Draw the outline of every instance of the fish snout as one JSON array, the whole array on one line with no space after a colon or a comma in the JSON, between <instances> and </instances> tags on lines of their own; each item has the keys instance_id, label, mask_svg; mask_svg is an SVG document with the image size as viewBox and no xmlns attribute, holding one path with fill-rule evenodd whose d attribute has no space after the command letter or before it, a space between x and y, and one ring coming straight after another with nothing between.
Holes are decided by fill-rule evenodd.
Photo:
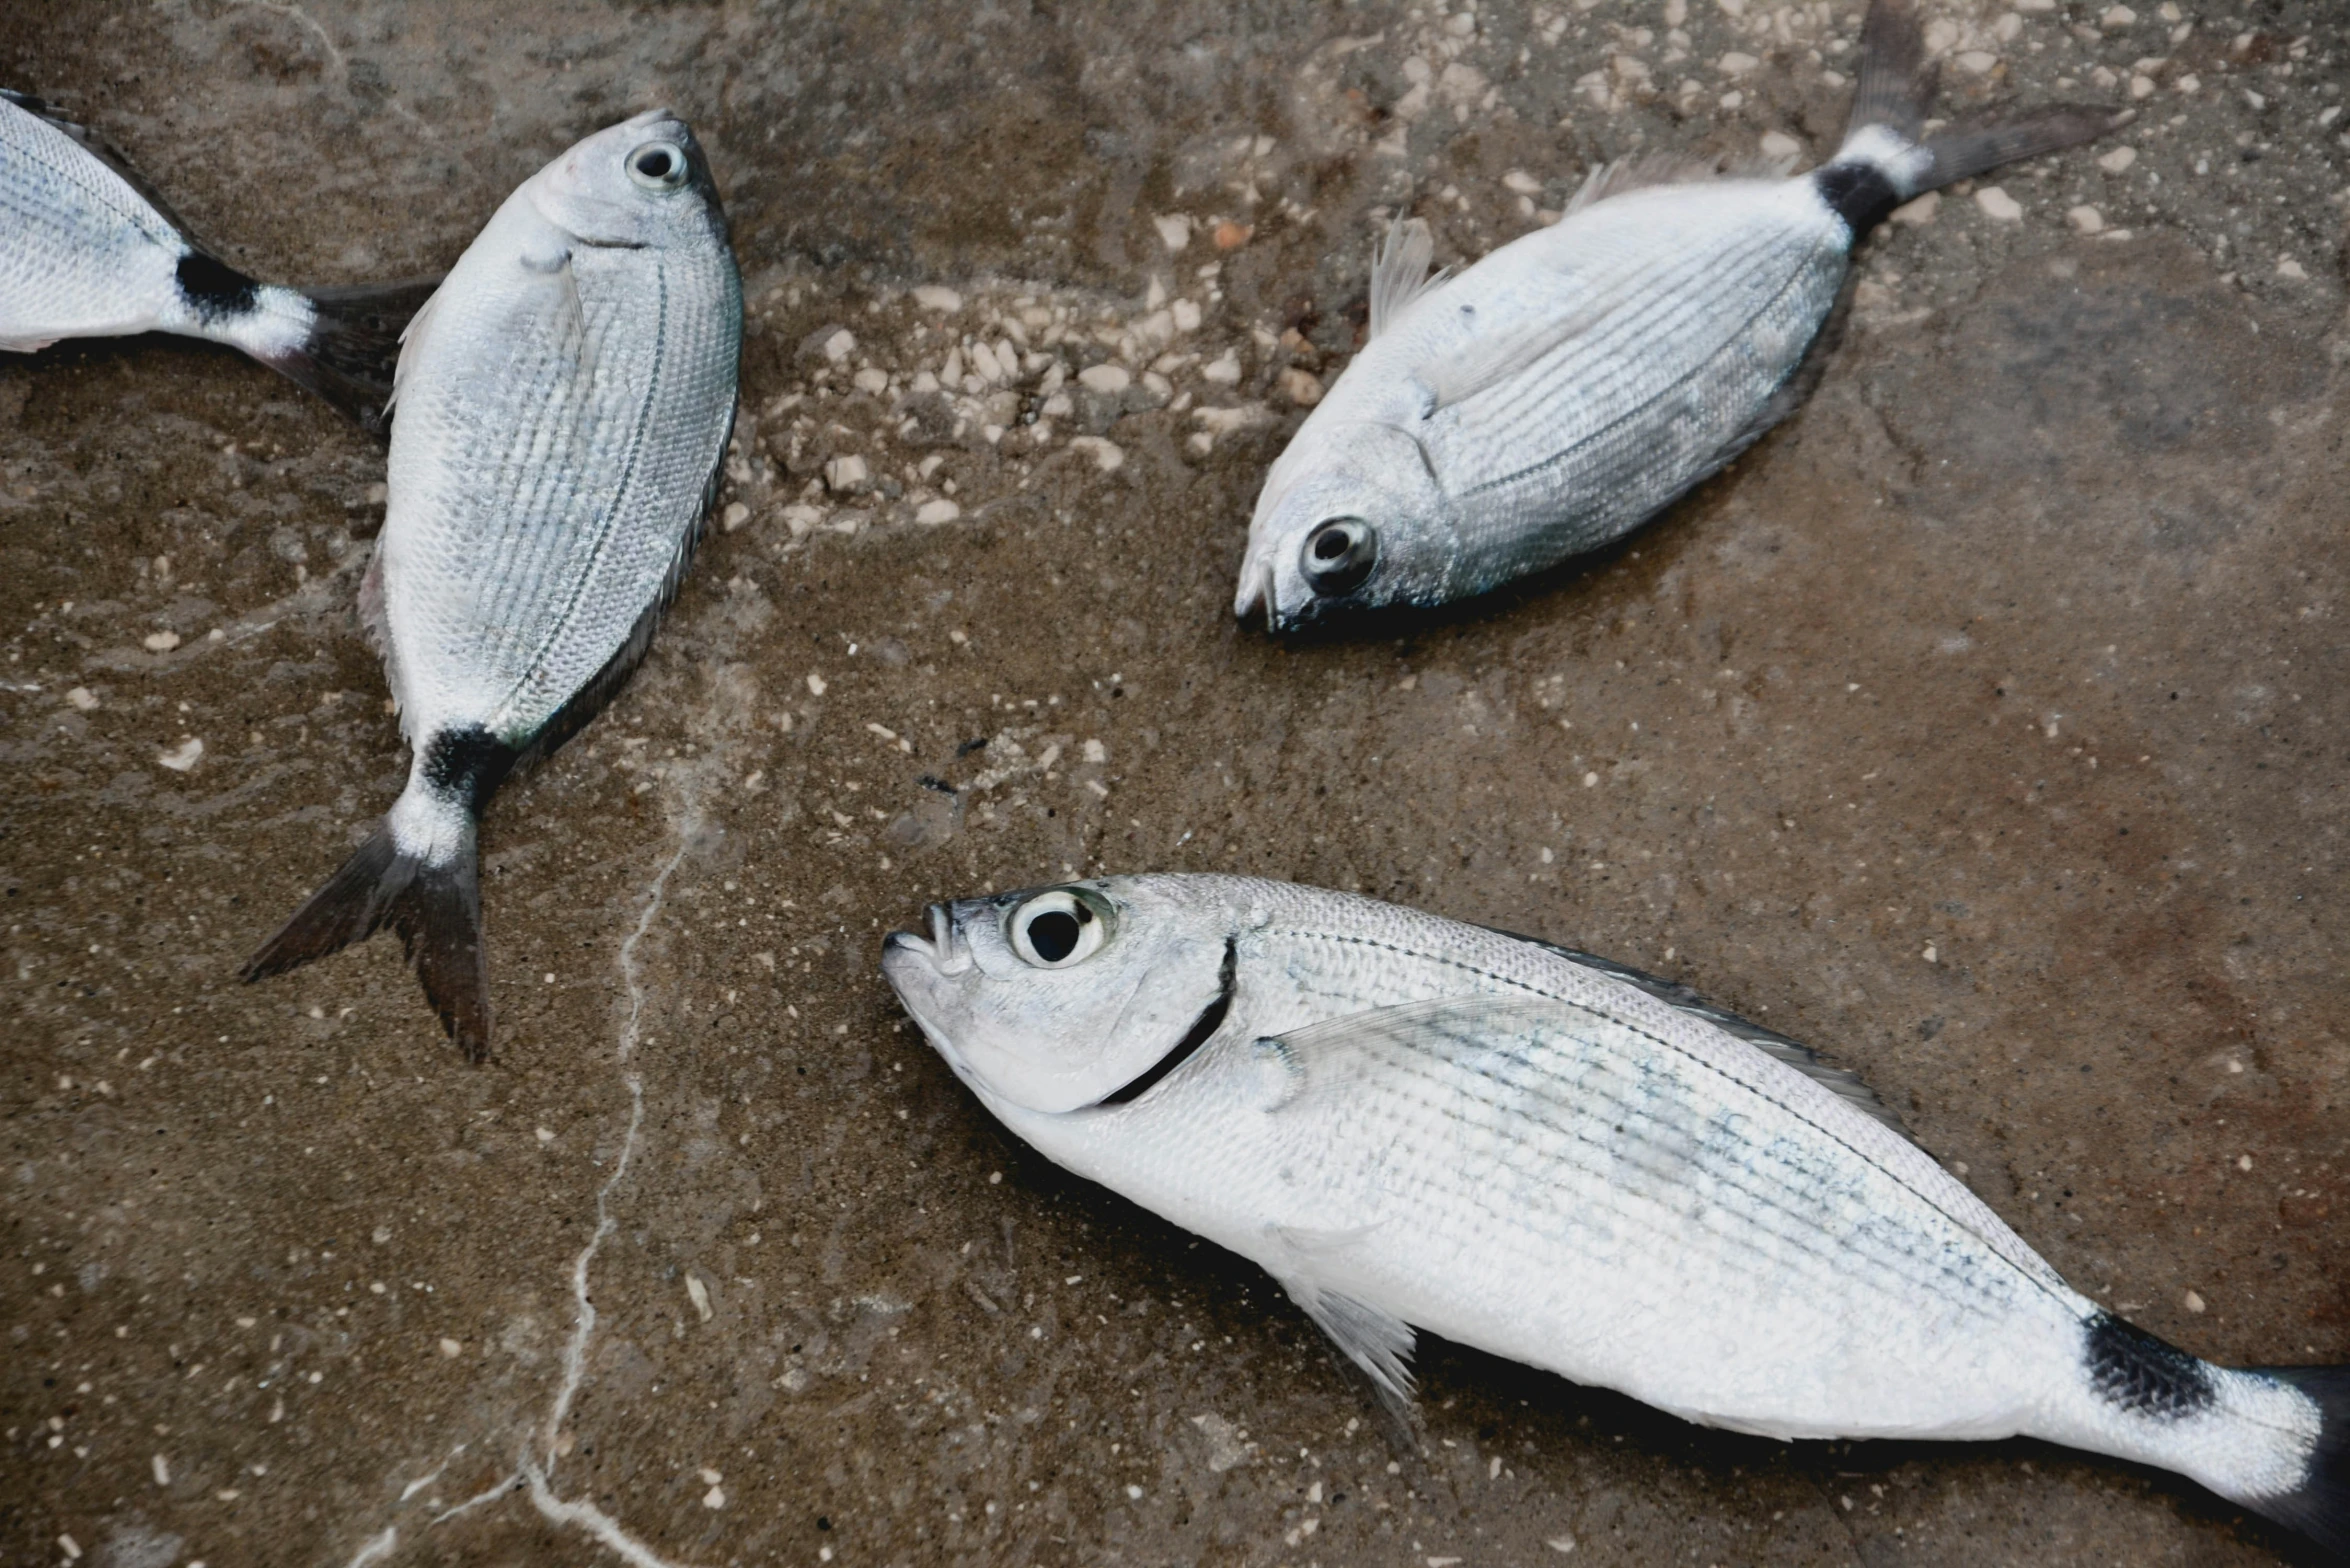
<instances>
[{"instance_id":1,"label":"fish snout","mask_svg":"<svg viewBox=\"0 0 2350 1568\"><path fill-rule=\"evenodd\" d=\"M945 904L932 903L925 911L928 936L909 931L892 931L883 941L883 960L886 971L894 962L903 963L918 958L940 977L952 977L970 969L972 961L968 948L958 936L951 911Z\"/></svg>"},{"instance_id":2,"label":"fish snout","mask_svg":"<svg viewBox=\"0 0 2350 1568\"><path fill-rule=\"evenodd\" d=\"M1245 623L1262 611L1268 633L1284 630L1279 607L1277 577L1273 563L1269 559L1245 565L1234 604L1235 617Z\"/></svg>"}]
</instances>

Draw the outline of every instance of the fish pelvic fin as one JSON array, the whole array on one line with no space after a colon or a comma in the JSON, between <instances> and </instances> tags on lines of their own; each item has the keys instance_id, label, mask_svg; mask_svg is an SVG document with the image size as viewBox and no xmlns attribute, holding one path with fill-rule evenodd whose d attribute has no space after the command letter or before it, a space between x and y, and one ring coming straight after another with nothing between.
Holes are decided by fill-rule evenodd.
<instances>
[{"instance_id":1,"label":"fish pelvic fin","mask_svg":"<svg viewBox=\"0 0 2350 1568\"><path fill-rule=\"evenodd\" d=\"M2126 123L2134 116L2098 106L2052 105L1999 120L1953 128L1921 141L1921 134L1938 85L1938 65L1927 59L1922 32L1910 0L1874 0L1862 28L1858 85L1843 143L1834 159L1810 175L1822 197L1848 225L1855 243L1901 204L1927 192L2002 166L2082 144Z\"/></svg>"},{"instance_id":2,"label":"fish pelvic fin","mask_svg":"<svg viewBox=\"0 0 2350 1568\"><path fill-rule=\"evenodd\" d=\"M240 976L249 983L284 973L366 939L387 926L397 933L442 1027L471 1061L488 1058L491 1024L479 891L477 824L480 807L513 765L514 751L479 730L438 734L425 744L408 789L365 842L244 965Z\"/></svg>"},{"instance_id":3,"label":"fish pelvic fin","mask_svg":"<svg viewBox=\"0 0 2350 1568\"><path fill-rule=\"evenodd\" d=\"M1354 1366L1368 1378L1386 1410L1407 1430L1413 1425L1414 1380L1409 1364L1417 1339L1411 1327L1395 1315L1340 1292L1321 1287L1309 1277L1289 1276L1281 1281L1290 1295Z\"/></svg>"},{"instance_id":4,"label":"fish pelvic fin","mask_svg":"<svg viewBox=\"0 0 2350 1568\"><path fill-rule=\"evenodd\" d=\"M2284 1367L2255 1369L2255 1374L2285 1385L2310 1401L2319 1412L2319 1432L2307 1457L2300 1485L2276 1495L2238 1499L2252 1510L2303 1533L2335 1555L2350 1556L2350 1366Z\"/></svg>"},{"instance_id":5,"label":"fish pelvic fin","mask_svg":"<svg viewBox=\"0 0 2350 1568\"><path fill-rule=\"evenodd\" d=\"M369 431L380 434L388 430L396 369L405 328L439 288L438 277L382 284L304 290L313 315L309 332L299 346L285 352L259 354L265 363L322 398Z\"/></svg>"}]
</instances>

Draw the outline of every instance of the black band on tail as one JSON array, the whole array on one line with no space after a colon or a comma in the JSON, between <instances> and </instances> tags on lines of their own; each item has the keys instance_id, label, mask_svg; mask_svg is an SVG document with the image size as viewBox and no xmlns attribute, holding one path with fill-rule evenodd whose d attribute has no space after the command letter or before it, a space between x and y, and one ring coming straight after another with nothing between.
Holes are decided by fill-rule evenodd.
<instances>
[{"instance_id":1,"label":"black band on tail","mask_svg":"<svg viewBox=\"0 0 2350 1568\"><path fill-rule=\"evenodd\" d=\"M191 250L180 258L176 270L178 286L186 304L207 327L252 311L259 299L258 282L202 250Z\"/></svg>"},{"instance_id":2,"label":"black band on tail","mask_svg":"<svg viewBox=\"0 0 2350 1568\"><path fill-rule=\"evenodd\" d=\"M2092 1388L2101 1398L2127 1412L2159 1420L2179 1420L2209 1409L2217 1400L2209 1370L2201 1360L2111 1314L2100 1312L2085 1323L2084 1356Z\"/></svg>"},{"instance_id":3,"label":"black band on tail","mask_svg":"<svg viewBox=\"0 0 2350 1568\"><path fill-rule=\"evenodd\" d=\"M462 799L468 814L478 818L486 808L489 799L515 765L518 753L480 727L436 733L427 743L423 759L424 776L437 793Z\"/></svg>"},{"instance_id":4,"label":"black band on tail","mask_svg":"<svg viewBox=\"0 0 2350 1568\"><path fill-rule=\"evenodd\" d=\"M1832 163L1817 170L1812 177L1821 198L1842 218L1856 244L1895 209L1903 201L1889 176L1876 165L1861 163Z\"/></svg>"}]
</instances>

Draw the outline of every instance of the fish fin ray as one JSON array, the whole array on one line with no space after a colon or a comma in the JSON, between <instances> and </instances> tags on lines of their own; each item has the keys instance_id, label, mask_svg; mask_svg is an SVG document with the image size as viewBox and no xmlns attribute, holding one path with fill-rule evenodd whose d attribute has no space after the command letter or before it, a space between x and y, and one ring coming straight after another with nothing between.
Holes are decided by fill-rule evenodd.
<instances>
[{"instance_id":1,"label":"fish fin ray","mask_svg":"<svg viewBox=\"0 0 2350 1568\"><path fill-rule=\"evenodd\" d=\"M477 857L470 834L456 858L438 865L401 851L388 818L243 966L240 977L250 982L281 974L359 942L387 926L395 930L438 1018L469 1059L479 1062L487 1058L491 1024L481 921Z\"/></svg>"},{"instance_id":2,"label":"fish fin ray","mask_svg":"<svg viewBox=\"0 0 2350 1568\"><path fill-rule=\"evenodd\" d=\"M1368 1377L1385 1406L1408 1426L1412 1417L1415 1380L1409 1363L1416 1348L1416 1332L1398 1316L1342 1292L1325 1287L1305 1273L1282 1276L1282 1286L1355 1367Z\"/></svg>"},{"instance_id":3,"label":"fish fin ray","mask_svg":"<svg viewBox=\"0 0 2350 1568\"><path fill-rule=\"evenodd\" d=\"M2248 1369L2292 1387L2318 1407L2320 1426L2300 1484L2290 1491L2261 1498L2236 1498L2250 1509L2302 1532L2335 1554L2350 1554L2350 1366L2272 1367Z\"/></svg>"},{"instance_id":4,"label":"fish fin ray","mask_svg":"<svg viewBox=\"0 0 2350 1568\"><path fill-rule=\"evenodd\" d=\"M366 429L379 435L388 429L404 335L413 318L436 296L441 279L433 277L376 285L338 286L303 290L313 308L313 326L301 347L286 354L266 356L265 363L325 400Z\"/></svg>"},{"instance_id":5,"label":"fish fin ray","mask_svg":"<svg viewBox=\"0 0 2350 1568\"><path fill-rule=\"evenodd\" d=\"M1757 155L1725 164L1717 160L1667 153L1653 153L1596 165L1568 202L1563 216L1573 215L1597 203L1644 189L1731 179L1784 177L1794 167L1795 159L1787 155Z\"/></svg>"},{"instance_id":6,"label":"fish fin ray","mask_svg":"<svg viewBox=\"0 0 2350 1568\"><path fill-rule=\"evenodd\" d=\"M1433 234L1425 220L1395 217L1382 242L1375 247L1370 286L1368 336L1374 340L1400 320L1417 301L1445 281L1446 272L1428 273L1434 250Z\"/></svg>"},{"instance_id":7,"label":"fish fin ray","mask_svg":"<svg viewBox=\"0 0 2350 1568\"><path fill-rule=\"evenodd\" d=\"M1705 1021L1832 1090L1848 1103L1906 1137L1907 1131L1896 1114L1853 1070L1830 1065L1815 1049L1732 1013L1685 983L1658 976L1621 963L1540 938L1488 927L1500 935L1539 947L1628 984L1673 1007Z\"/></svg>"},{"instance_id":8,"label":"fish fin ray","mask_svg":"<svg viewBox=\"0 0 2350 1568\"><path fill-rule=\"evenodd\" d=\"M1922 30L1910 0L1874 0L1864 19L1859 45L1858 83L1847 120L1847 136L1867 126L1882 126L1905 141L1915 142L1938 90L1939 65L1927 56Z\"/></svg>"},{"instance_id":9,"label":"fish fin ray","mask_svg":"<svg viewBox=\"0 0 2350 1568\"><path fill-rule=\"evenodd\" d=\"M1523 371L1620 309L1628 293L1645 281L1641 272L1627 266L1592 275L1562 274L1588 286L1582 297L1568 302L1565 308L1532 331L1515 334L1481 333L1418 369L1417 378L1429 396L1423 417L1464 402Z\"/></svg>"}]
</instances>

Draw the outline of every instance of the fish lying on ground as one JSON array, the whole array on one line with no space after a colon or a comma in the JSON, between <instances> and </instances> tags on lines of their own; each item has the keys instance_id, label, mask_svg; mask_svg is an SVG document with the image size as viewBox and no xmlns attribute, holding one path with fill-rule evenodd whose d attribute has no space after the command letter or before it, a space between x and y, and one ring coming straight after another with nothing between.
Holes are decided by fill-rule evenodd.
<instances>
[{"instance_id":1,"label":"fish lying on ground","mask_svg":"<svg viewBox=\"0 0 2350 1568\"><path fill-rule=\"evenodd\" d=\"M1711 168L1651 159L1596 172L1559 223L1517 239L1450 279L1426 277L1433 245L1425 225L1396 223L1372 268L1368 341L1270 469L1254 512L1234 606L1243 620L1261 611L1274 632L1386 605L1427 607L1475 595L1620 537L1727 464L1807 396L1854 247L1897 205L1943 185L2091 139L2120 122L2111 110L2056 106L1988 126L1919 137L1935 80L1908 0L1875 0L1862 30L1859 84L1843 144L1831 162L1799 178L1719 178Z\"/></svg>"},{"instance_id":2,"label":"fish lying on ground","mask_svg":"<svg viewBox=\"0 0 2350 1568\"><path fill-rule=\"evenodd\" d=\"M27 95L0 90L0 351L33 352L62 339L121 336L156 331L201 338L235 347L317 393L370 430L383 427L401 331L438 281L306 290L259 282L225 263L196 239L148 184L101 138Z\"/></svg>"},{"instance_id":3,"label":"fish lying on ground","mask_svg":"<svg viewBox=\"0 0 2350 1568\"><path fill-rule=\"evenodd\" d=\"M885 943L883 973L931 1043L999 1121L1051 1159L1264 1266L1392 1400L1408 1398L1413 1327L1632 1396L1697 1423L1780 1437L1996 1438L2021 1434L2170 1469L2338 1549L2350 1547L2350 1367L2229 1370L2170 1347L2073 1290L1985 1205L1909 1139L1857 1079L1671 983L1556 946L1339 893L1224 875L1115 877L932 907L928 937L896 932Z\"/></svg>"},{"instance_id":4,"label":"fish lying on ground","mask_svg":"<svg viewBox=\"0 0 2350 1568\"><path fill-rule=\"evenodd\" d=\"M551 752L599 711L642 657L697 543L731 430L742 329L742 295L717 192L690 129L658 109L583 140L515 190L412 324L398 373L385 522L360 608L383 657L413 755L407 788L365 844L246 965L247 980L277 974L393 926L444 1025L471 1058L486 1056L491 1029L480 921L476 837L479 815L507 773Z\"/></svg>"}]
</instances>

